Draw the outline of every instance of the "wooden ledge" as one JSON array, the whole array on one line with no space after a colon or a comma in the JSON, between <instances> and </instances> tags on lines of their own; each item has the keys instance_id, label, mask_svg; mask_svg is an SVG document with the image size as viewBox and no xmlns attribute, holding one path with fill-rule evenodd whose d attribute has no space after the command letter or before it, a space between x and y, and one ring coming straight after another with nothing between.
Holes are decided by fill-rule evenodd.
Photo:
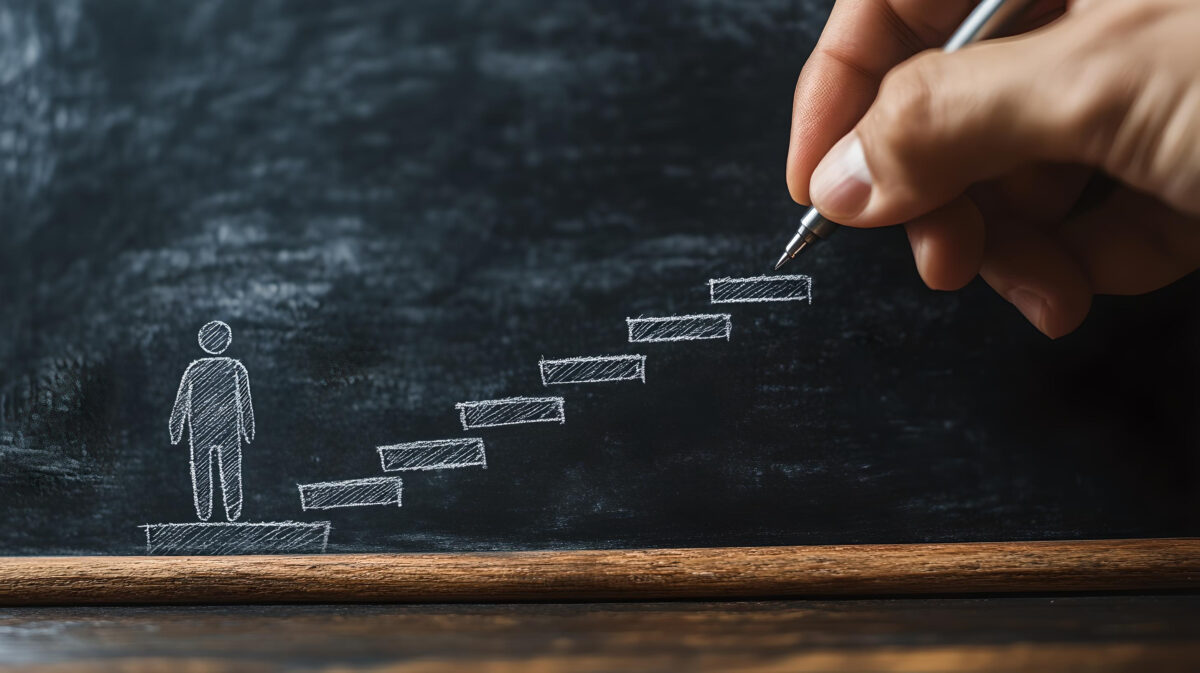
<instances>
[{"instance_id":1,"label":"wooden ledge","mask_svg":"<svg viewBox=\"0 0 1200 673\"><path fill-rule=\"evenodd\" d=\"M709 548L416 554L357 554L277 556L107 557L0 557L0 605L43 605L325 602L473 602L531 600L579 600L773 597L1200 589L1200 538L1077 541Z\"/></svg>"}]
</instances>

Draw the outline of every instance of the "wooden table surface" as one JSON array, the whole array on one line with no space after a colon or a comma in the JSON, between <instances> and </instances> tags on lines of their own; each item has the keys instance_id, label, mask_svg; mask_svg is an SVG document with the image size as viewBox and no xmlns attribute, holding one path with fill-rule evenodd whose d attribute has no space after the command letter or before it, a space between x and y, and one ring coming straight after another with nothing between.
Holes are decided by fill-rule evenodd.
<instances>
[{"instance_id":1,"label":"wooden table surface","mask_svg":"<svg viewBox=\"0 0 1200 673\"><path fill-rule=\"evenodd\" d=\"M735 602L412 605L315 605L152 607L15 608L0 610L0 662L6 669L88 671L115 670L184 671L234 670L395 671L795 671L873 670L895 671L1095 670L1099 671L1200 670L1200 594L1032 596Z\"/></svg>"}]
</instances>

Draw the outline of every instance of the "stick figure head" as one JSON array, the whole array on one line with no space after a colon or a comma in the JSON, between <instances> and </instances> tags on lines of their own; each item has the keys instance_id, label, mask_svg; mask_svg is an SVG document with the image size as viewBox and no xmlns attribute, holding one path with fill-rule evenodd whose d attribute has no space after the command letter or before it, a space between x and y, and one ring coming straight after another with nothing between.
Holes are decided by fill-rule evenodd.
<instances>
[{"instance_id":1,"label":"stick figure head","mask_svg":"<svg viewBox=\"0 0 1200 673\"><path fill-rule=\"evenodd\" d=\"M231 328L226 323L219 321L211 321L202 326L198 334L198 341L201 348L209 354L219 354L226 350L230 343L232 338Z\"/></svg>"}]
</instances>

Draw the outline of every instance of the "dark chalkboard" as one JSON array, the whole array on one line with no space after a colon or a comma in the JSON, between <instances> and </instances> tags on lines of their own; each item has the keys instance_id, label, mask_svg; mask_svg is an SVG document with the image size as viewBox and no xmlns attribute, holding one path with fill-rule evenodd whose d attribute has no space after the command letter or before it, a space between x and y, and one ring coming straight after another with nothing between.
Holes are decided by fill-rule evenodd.
<instances>
[{"instance_id":1,"label":"dark chalkboard","mask_svg":"<svg viewBox=\"0 0 1200 673\"><path fill-rule=\"evenodd\" d=\"M143 523L196 522L186 440L173 446L167 427L181 376L200 351L200 326L217 319L233 329L228 351L248 371L257 434L244 450L242 522L331 522L328 551L492 550L1199 535L1200 279L1193 277L1144 298L1098 298L1086 325L1066 338L1049 342L979 281L959 293L932 293L918 280L901 230L844 231L795 267L812 278L812 301L712 305L706 280L766 272L800 211L782 185L792 84L828 13L830 3L793 0L490 2L435 0L325 2L132 0L42 2L9 0L0 6L0 197L3 203L0 334L0 552L7 554L137 554L146 551ZM303 510L297 484L384 477L377 446L474 436L484 440L487 466L403 472L403 504ZM464 430L456 403L514 396L562 397L564 421ZM539 360L598 355L645 355L644 381L544 386ZM729 339L629 344L626 317L730 313Z\"/></svg>"}]
</instances>

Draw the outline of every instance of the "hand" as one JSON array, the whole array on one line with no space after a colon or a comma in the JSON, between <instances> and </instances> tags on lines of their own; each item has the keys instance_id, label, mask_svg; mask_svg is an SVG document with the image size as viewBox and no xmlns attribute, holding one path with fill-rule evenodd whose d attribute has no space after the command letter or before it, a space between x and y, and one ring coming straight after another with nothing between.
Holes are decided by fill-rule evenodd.
<instances>
[{"instance_id":1,"label":"hand","mask_svg":"<svg viewBox=\"0 0 1200 673\"><path fill-rule=\"evenodd\" d=\"M1035 2L1015 35L974 45L952 54L924 50L943 43L976 3L965 0L840 0L797 84L787 169L788 188L796 202L816 205L827 217L847 226L873 227L905 223L918 271L929 288L958 289L978 274L1048 336L1056 338L1074 330L1086 316L1093 294L1139 294L1161 287L1200 267L1200 4L1194 0L1094 0ZM1082 200L1106 175L1118 181L1095 204Z\"/></svg>"}]
</instances>

